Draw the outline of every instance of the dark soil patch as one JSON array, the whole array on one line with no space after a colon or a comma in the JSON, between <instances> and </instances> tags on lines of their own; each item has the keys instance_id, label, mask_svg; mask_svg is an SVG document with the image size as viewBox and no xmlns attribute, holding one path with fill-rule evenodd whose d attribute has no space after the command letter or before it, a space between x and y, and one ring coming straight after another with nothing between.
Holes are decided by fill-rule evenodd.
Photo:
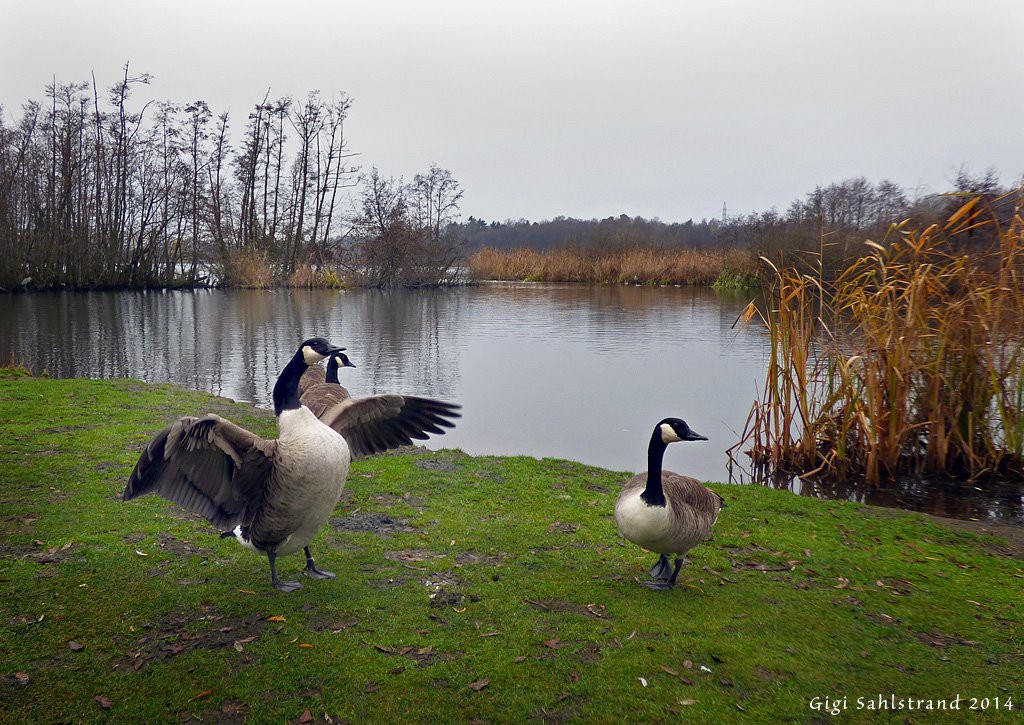
<instances>
[{"instance_id":1,"label":"dark soil patch","mask_svg":"<svg viewBox=\"0 0 1024 725\"><path fill-rule=\"evenodd\" d=\"M540 600L524 599L523 603L543 611L554 612L568 612L592 618L601 619L610 619L607 614L605 605L591 603L589 604L582 604L561 600L552 599Z\"/></svg>"},{"instance_id":2,"label":"dark soil patch","mask_svg":"<svg viewBox=\"0 0 1024 725\"><path fill-rule=\"evenodd\" d=\"M380 494L376 494L371 497L374 503L388 507L403 503L410 506L418 508L426 505L426 499L420 496L416 496L407 492L400 496L388 493Z\"/></svg>"},{"instance_id":3,"label":"dark soil patch","mask_svg":"<svg viewBox=\"0 0 1024 725\"><path fill-rule=\"evenodd\" d=\"M506 557L503 555L479 555L469 551L459 552L456 556L456 566L460 567L467 565L496 566L501 565Z\"/></svg>"},{"instance_id":4,"label":"dark soil patch","mask_svg":"<svg viewBox=\"0 0 1024 725\"><path fill-rule=\"evenodd\" d=\"M376 651L389 656L401 657L413 661L417 667L424 667L441 662L445 662L460 658L465 654L461 652L444 652L436 651L432 645L382 645L376 644L372 646Z\"/></svg>"},{"instance_id":5,"label":"dark soil patch","mask_svg":"<svg viewBox=\"0 0 1024 725\"><path fill-rule=\"evenodd\" d=\"M918 632L914 635L923 643L932 646L942 648L947 648L952 645L971 646L977 646L979 642L964 639L954 635L950 635L937 630L929 633Z\"/></svg>"},{"instance_id":6,"label":"dark soil patch","mask_svg":"<svg viewBox=\"0 0 1024 725\"><path fill-rule=\"evenodd\" d=\"M166 660L183 653L198 649L218 649L232 646L241 653L250 642L256 641L266 622L261 614L253 614L243 618L227 619L217 613L213 607L206 605L199 614L172 612L149 624L142 625L146 631L137 640L132 650L114 664L114 669L127 672L140 670L150 662ZM197 625L198 629L190 629Z\"/></svg>"},{"instance_id":7,"label":"dark soil patch","mask_svg":"<svg viewBox=\"0 0 1024 725\"><path fill-rule=\"evenodd\" d=\"M194 545L188 541L179 539L171 535L164 533L160 533L157 538L157 544L159 548L179 556L202 555L208 553L207 550L201 548Z\"/></svg>"},{"instance_id":8,"label":"dark soil patch","mask_svg":"<svg viewBox=\"0 0 1024 725\"><path fill-rule=\"evenodd\" d=\"M384 553L385 559L402 563L416 563L425 562L430 560L444 558L447 554L421 549L408 549L410 550L391 551Z\"/></svg>"},{"instance_id":9,"label":"dark soil patch","mask_svg":"<svg viewBox=\"0 0 1024 725\"><path fill-rule=\"evenodd\" d=\"M431 597L430 604L430 608L443 608L460 606L466 601L467 597L466 593L442 587Z\"/></svg>"},{"instance_id":10,"label":"dark soil patch","mask_svg":"<svg viewBox=\"0 0 1024 725\"><path fill-rule=\"evenodd\" d=\"M416 532L418 529L408 523L408 519L394 518L384 513L378 512L355 512L344 516L332 518L329 523L336 531L371 532L380 536L389 536L395 533L407 533Z\"/></svg>"},{"instance_id":11,"label":"dark soil patch","mask_svg":"<svg viewBox=\"0 0 1024 725\"><path fill-rule=\"evenodd\" d=\"M329 632L333 634L337 634L357 626L360 621L352 617L343 616L339 617L335 616L330 618L320 617L315 617L307 622L307 626L312 630L318 632Z\"/></svg>"},{"instance_id":12,"label":"dark soil patch","mask_svg":"<svg viewBox=\"0 0 1024 725\"><path fill-rule=\"evenodd\" d=\"M414 461L413 465L423 470L432 471L452 473L457 470L453 462L449 460L441 458L422 458Z\"/></svg>"}]
</instances>

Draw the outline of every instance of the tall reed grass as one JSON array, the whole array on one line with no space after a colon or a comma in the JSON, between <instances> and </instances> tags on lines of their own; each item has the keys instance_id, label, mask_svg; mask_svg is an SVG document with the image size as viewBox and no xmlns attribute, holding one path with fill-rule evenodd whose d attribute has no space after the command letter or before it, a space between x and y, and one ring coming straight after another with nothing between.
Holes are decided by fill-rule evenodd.
<instances>
[{"instance_id":1,"label":"tall reed grass","mask_svg":"<svg viewBox=\"0 0 1024 725\"><path fill-rule=\"evenodd\" d=\"M542 281L547 282L576 282L653 285L675 284L698 285L713 285L724 273L738 280L753 281L757 261L747 252L740 250L673 250L638 248L617 252L598 252L570 246L543 251L522 248L505 251L485 248L469 256L468 265L474 279Z\"/></svg>"},{"instance_id":2,"label":"tall reed grass","mask_svg":"<svg viewBox=\"0 0 1024 725\"><path fill-rule=\"evenodd\" d=\"M763 320L770 337L770 354L762 397L751 409L741 443L732 450L744 449L760 472L864 479L873 484L904 475L971 480L1024 474L1024 235L1019 204L1011 221L1001 224L978 197L965 202L944 224L913 230L906 222L893 226L882 243L866 242L867 254L849 264L832 283L819 274L765 261L772 270L767 307L748 306L744 321ZM989 250L961 251L979 229L995 241Z\"/></svg>"}]
</instances>

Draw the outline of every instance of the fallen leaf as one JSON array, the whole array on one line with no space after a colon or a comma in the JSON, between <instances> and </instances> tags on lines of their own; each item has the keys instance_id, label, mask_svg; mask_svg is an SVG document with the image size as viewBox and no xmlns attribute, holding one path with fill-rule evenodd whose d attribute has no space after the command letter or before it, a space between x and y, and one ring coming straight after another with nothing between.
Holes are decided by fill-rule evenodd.
<instances>
[{"instance_id":1,"label":"fallen leaf","mask_svg":"<svg viewBox=\"0 0 1024 725\"><path fill-rule=\"evenodd\" d=\"M500 631L491 631L493 632L481 633L479 636L482 638L496 636L500 635Z\"/></svg>"},{"instance_id":2,"label":"fallen leaf","mask_svg":"<svg viewBox=\"0 0 1024 725\"><path fill-rule=\"evenodd\" d=\"M487 677L476 681L469 684L469 688L475 691L479 691L483 689L489 685L490 681Z\"/></svg>"},{"instance_id":3,"label":"fallen leaf","mask_svg":"<svg viewBox=\"0 0 1024 725\"><path fill-rule=\"evenodd\" d=\"M20 684L26 684L30 681L30 677L27 673L19 671L14 674L16 681Z\"/></svg>"},{"instance_id":4,"label":"fallen leaf","mask_svg":"<svg viewBox=\"0 0 1024 725\"><path fill-rule=\"evenodd\" d=\"M312 714L310 710L306 708L300 716L297 722L303 725L307 723L311 723L314 719Z\"/></svg>"},{"instance_id":5,"label":"fallen leaf","mask_svg":"<svg viewBox=\"0 0 1024 725\"><path fill-rule=\"evenodd\" d=\"M699 668L701 672L710 673L713 671L709 668L703 665L702 664Z\"/></svg>"},{"instance_id":6,"label":"fallen leaf","mask_svg":"<svg viewBox=\"0 0 1024 725\"><path fill-rule=\"evenodd\" d=\"M364 693L377 693L380 689L380 684L372 682L367 684L364 688Z\"/></svg>"},{"instance_id":7,"label":"fallen leaf","mask_svg":"<svg viewBox=\"0 0 1024 725\"><path fill-rule=\"evenodd\" d=\"M682 700L677 700L677 703L681 705L688 706L694 705L696 701L692 699L680 699Z\"/></svg>"},{"instance_id":8,"label":"fallen leaf","mask_svg":"<svg viewBox=\"0 0 1024 725\"><path fill-rule=\"evenodd\" d=\"M388 671L388 674L393 675L397 675L402 673L405 671L405 667L399 666Z\"/></svg>"},{"instance_id":9,"label":"fallen leaf","mask_svg":"<svg viewBox=\"0 0 1024 725\"><path fill-rule=\"evenodd\" d=\"M149 555L137 549L136 548L135 553L138 555L143 557L147 557ZM53 553L55 552L50 552Z\"/></svg>"},{"instance_id":10,"label":"fallen leaf","mask_svg":"<svg viewBox=\"0 0 1024 725\"><path fill-rule=\"evenodd\" d=\"M314 648L314 645L309 643L300 643L298 646L301 648L311 649Z\"/></svg>"},{"instance_id":11,"label":"fallen leaf","mask_svg":"<svg viewBox=\"0 0 1024 725\"><path fill-rule=\"evenodd\" d=\"M679 674L678 672L662 664L663 665L659 665L660 669L669 674L673 676L678 676Z\"/></svg>"},{"instance_id":12,"label":"fallen leaf","mask_svg":"<svg viewBox=\"0 0 1024 725\"><path fill-rule=\"evenodd\" d=\"M277 622L286 622L287 620L285 616L281 615L273 615L266 617L266 621Z\"/></svg>"},{"instance_id":13,"label":"fallen leaf","mask_svg":"<svg viewBox=\"0 0 1024 725\"><path fill-rule=\"evenodd\" d=\"M513 663L520 663L526 660L526 656L521 655L519 656L518 656L513 659Z\"/></svg>"},{"instance_id":14,"label":"fallen leaf","mask_svg":"<svg viewBox=\"0 0 1024 725\"><path fill-rule=\"evenodd\" d=\"M547 640L542 643L545 646L552 649L556 649L561 646L559 638L552 638L554 639Z\"/></svg>"},{"instance_id":15,"label":"fallen leaf","mask_svg":"<svg viewBox=\"0 0 1024 725\"><path fill-rule=\"evenodd\" d=\"M637 678L643 687L645 688L648 686L648 682L645 678L641 677Z\"/></svg>"},{"instance_id":16,"label":"fallen leaf","mask_svg":"<svg viewBox=\"0 0 1024 725\"><path fill-rule=\"evenodd\" d=\"M684 660L683 665L684 669L692 669L693 665L693 661L686 659L688 660Z\"/></svg>"},{"instance_id":17,"label":"fallen leaf","mask_svg":"<svg viewBox=\"0 0 1024 725\"><path fill-rule=\"evenodd\" d=\"M75 651L80 651L84 649L83 645L76 641L73 640L68 642L68 646L70 650Z\"/></svg>"},{"instance_id":18,"label":"fallen leaf","mask_svg":"<svg viewBox=\"0 0 1024 725\"><path fill-rule=\"evenodd\" d=\"M250 595L255 595L256 593L255 591L246 589L237 589L238 592Z\"/></svg>"},{"instance_id":19,"label":"fallen leaf","mask_svg":"<svg viewBox=\"0 0 1024 725\"><path fill-rule=\"evenodd\" d=\"M680 676L680 681L684 684L690 686L691 686L695 683L694 682L688 678L684 676Z\"/></svg>"},{"instance_id":20,"label":"fallen leaf","mask_svg":"<svg viewBox=\"0 0 1024 725\"><path fill-rule=\"evenodd\" d=\"M197 700L205 698L214 693L215 690L210 689L202 691L195 696L189 699L187 702L191 702Z\"/></svg>"},{"instance_id":21,"label":"fallen leaf","mask_svg":"<svg viewBox=\"0 0 1024 725\"><path fill-rule=\"evenodd\" d=\"M415 655L428 655L433 653L433 646L425 646L427 647L420 648L415 651Z\"/></svg>"},{"instance_id":22,"label":"fallen leaf","mask_svg":"<svg viewBox=\"0 0 1024 725\"><path fill-rule=\"evenodd\" d=\"M108 709L112 707L112 702L106 697L102 695L98 695L93 698L103 709Z\"/></svg>"}]
</instances>

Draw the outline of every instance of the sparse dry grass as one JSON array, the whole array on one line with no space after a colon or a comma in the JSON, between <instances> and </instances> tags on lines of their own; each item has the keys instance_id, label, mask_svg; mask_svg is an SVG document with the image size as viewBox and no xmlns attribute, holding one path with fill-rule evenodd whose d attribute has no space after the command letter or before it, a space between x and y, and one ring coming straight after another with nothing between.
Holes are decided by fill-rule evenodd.
<instances>
[{"instance_id":1,"label":"sparse dry grass","mask_svg":"<svg viewBox=\"0 0 1024 725\"><path fill-rule=\"evenodd\" d=\"M771 334L771 352L762 400L754 404L741 445L757 465L775 471L843 478L861 475L874 484L901 475L970 479L1024 474L1024 282L1021 263L1024 229L1019 212L1007 227L1000 227L978 198L965 203L945 224L916 229L896 224L881 245L868 241L869 253L850 263L833 284L789 266L776 266L767 309L748 308L747 320L760 316ZM998 243L990 253L956 251L967 233L982 228L996 232Z\"/></svg>"},{"instance_id":2,"label":"sparse dry grass","mask_svg":"<svg viewBox=\"0 0 1024 725\"><path fill-rule=\"evenodd\" d=\"M224 258L221 282L224 286L232 287L258 289L267 289L271 287L273 282L273 270L268 252L256 250L234 250L227 253Z\"/></svg>"},{"instance_id":3,"label":"sparse dry grass","mask_svg":"<svg viewBox=\"0 0 1024 725\"><path fill-rule=\"evenodd\" d=\"M739 278L753 278L757 261L744 250L669 250L638 247L614 253L598 253L571 246L544 251L521 248L505 252L489 248L482 249L469 257L468 264L474 279L519 280L553 282L586 282L608 284L634 284L651 285L668 284L713 285L724 272Z\"/></svg>"}]
</instances>

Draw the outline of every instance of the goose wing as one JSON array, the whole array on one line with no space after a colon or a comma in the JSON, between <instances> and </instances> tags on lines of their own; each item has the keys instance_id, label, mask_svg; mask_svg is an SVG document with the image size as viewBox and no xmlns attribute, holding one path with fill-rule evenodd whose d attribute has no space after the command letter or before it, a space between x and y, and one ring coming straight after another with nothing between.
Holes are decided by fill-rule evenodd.
<instances>
[{"instance_id":1,"label":"goose wing","mask_svg":"<svg viewBox=\"0 0 1024 725\"><path fill-rule=\"evenodd\" d=\"M671 472L664 472L662 481L666 496L672 500L673 504L684 504L690 507L702 518L713 523L717 520L723 501L720 495L709 489L696 479Z\"/></svg>"},{"instance_id":2,"label":"goose wing","mask_svg":"<svg viewBox=\"0 0 1024 725\"><path fill-rule=\"evenodd\" d=\"M300 403L309 408L319 419L332 406L345 400L351 398L349 391L339 384L325 383L309 386L300 398Z\"/></svg>"},{"instance_id":3,"label":"goose wing","mask_svg":"<svg viewBox=\"0 0 1024 725\"><path fill-rule=\"evenodd\" d=\"M316 364L308 367L300 377L298 390L300 397L313 386L326 383L326 372L322 365Z\"/></svg>"},{"instance_id":4,"label":"goose wing","mask_svg":"<svg viewBox=\"0 0 1024 725\"><path fill-rule=\"evenodd\" d=\"M276 442L266 440L214 414L210 414L201 418L183 417L158 433L142 453L130 477L123 496L126 501L148 493L154 493L206 518L219 530L228 530L239 524L249 524L262 499L266 484L272 473Z\"/></svg>"},{"instance_id":5,"label":"goose wing","mask_svg":"<svg viewBox=\"0 0 1024 725\"><path fill-rule=\"evenodd\" d=\"M428 438L428 433L443 434L455 425L452 419L461 417L457 410L462 406L427 398L398 395L379 395L357 399L350 398L333 405L319 416L320 420L344 436L354 456L365 456L413 443L413 439L424 440Z\"/></svg>"}]
</instances>

